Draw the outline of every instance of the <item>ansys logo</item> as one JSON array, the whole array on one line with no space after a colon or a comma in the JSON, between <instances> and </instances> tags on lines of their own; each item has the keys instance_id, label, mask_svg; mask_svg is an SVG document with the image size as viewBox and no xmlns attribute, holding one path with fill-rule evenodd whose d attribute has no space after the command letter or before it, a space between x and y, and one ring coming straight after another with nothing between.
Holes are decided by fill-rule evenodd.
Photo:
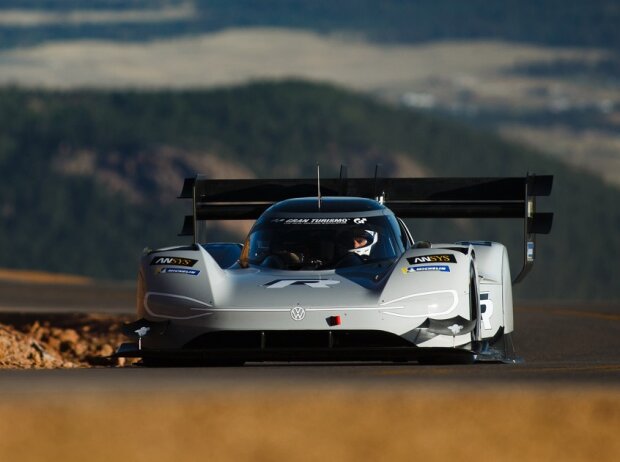
<instances>
[{"instance_id":1,"label":"ansys logo","mask_svg":"<svg viewBox=\"0 0 620 462\"><path fill-rule=\"evenodd\" d=\"M438 255L428 255L412 257L406 258L410 265L422 264L433 263L456 263L456 259L454 255L450 254L440 254Z\"/></svg>"},{"instance_id":2,"label":"ansys logo","mask_svg":"<svg viewBox=\"0 0 620 462\"><path fill-rule=\"evenodd\" d=\"M278 279L280 280L275 280L268 283L264 284L264 287L271 289L280 289L291 286L295 286L304 285L313 288L328 288L332 285L338 284L341 282L338 280L324 279L318 280L320 279Z\"/></svg>"},{"instance_id":3,"label":"ansys logo","mask_svg":"<svg viewBox=\"0 0 620 462\"><path fill-rule=\"evenodd\" d=\"M169 256L160 256L155 258L151 261L150 265L166 265L179 266L190 267L194 266L197 262L197 260L186 258L177 257Z\"/></svg>"}]
</instances>

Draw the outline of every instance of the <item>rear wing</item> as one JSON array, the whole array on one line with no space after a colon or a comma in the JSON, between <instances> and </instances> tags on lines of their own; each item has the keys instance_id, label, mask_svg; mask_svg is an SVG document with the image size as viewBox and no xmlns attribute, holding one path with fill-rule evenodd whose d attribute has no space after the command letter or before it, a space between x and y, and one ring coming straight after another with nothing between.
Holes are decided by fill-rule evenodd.
<instances>
[{"instance_id":1,"label":"rear wing","mask_svg":"<svg viewBox=\"0 0 620 462\"><path fill-rule=\"evenodd\" d=\"M478 178L347 178L344 167L338 179L320 179L320 196L347 196L371 198L382 202L400 218L519 218L524 220L524 265L514 282L520 282L531 269L535 258L535 234L548 234L552 228L553 214L536 212L536 197L550 195L554 176L529 174L524 177ZM192 199L193 214L186 217L180 236L192 236L197 243L198 222L208 220L241 220L256 219L272 204L289 198L317 196L317 179L209 179L199 175L185 180L179 199Z\"/></svg>"}]
</instances>

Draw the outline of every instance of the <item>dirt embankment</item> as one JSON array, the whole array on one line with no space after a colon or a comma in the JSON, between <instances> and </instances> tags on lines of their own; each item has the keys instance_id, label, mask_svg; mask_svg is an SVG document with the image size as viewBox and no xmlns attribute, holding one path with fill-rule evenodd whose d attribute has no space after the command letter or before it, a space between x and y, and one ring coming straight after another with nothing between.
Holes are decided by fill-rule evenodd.
<instances>
[{"instance_id":1,"label":"dirt embankment","mask_svg":"<svg viewBox=\"0 0 620 462\"><path fill-rule=\"evenodd\" d=\"M0 314L0 368L68 368L98 366L121 366L126 364L124 359L110 359L117 346L126 340L121 331L121 325L131 319L127 316L68 314L43 315L35 314L11 314Z\"/></svg>"}]
</instances>

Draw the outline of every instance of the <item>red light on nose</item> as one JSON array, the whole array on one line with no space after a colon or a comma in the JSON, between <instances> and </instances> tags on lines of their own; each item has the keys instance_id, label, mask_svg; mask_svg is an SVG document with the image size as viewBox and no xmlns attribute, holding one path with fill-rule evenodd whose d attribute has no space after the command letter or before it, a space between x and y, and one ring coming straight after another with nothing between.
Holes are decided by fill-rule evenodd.
<instances>
[{"instance_id":1,"label":"red light on nose","mask_svg":"<svg viewBox=\"0 0 620 462\"><path fill-rule=\"evenodd\" d=\"M334 326L341 325L341 317L338 315L334 316L330 316L328 319L328 323L330 326Z\"/></svg>"}]
</instances>

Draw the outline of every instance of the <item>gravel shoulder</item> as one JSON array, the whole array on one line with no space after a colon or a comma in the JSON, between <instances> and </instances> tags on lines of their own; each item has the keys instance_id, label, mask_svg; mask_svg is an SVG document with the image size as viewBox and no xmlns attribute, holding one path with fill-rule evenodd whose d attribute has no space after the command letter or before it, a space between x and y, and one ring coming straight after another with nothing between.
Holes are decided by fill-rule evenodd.
<instances>
[{"instance_id":1,"label":"gravel shoulder","mask_svg":"<svg viewBox=\"0 0 620 462\"><path fill-rule=\"evenodd\" d=\"M76 314L4 313L0 313L0 368L70 368L100 366L122 366L126 364L124 359L110 358L117 346L125 340L120 330L123 323L132 320L129 315Z\"/></svg>"}]
</instances>

